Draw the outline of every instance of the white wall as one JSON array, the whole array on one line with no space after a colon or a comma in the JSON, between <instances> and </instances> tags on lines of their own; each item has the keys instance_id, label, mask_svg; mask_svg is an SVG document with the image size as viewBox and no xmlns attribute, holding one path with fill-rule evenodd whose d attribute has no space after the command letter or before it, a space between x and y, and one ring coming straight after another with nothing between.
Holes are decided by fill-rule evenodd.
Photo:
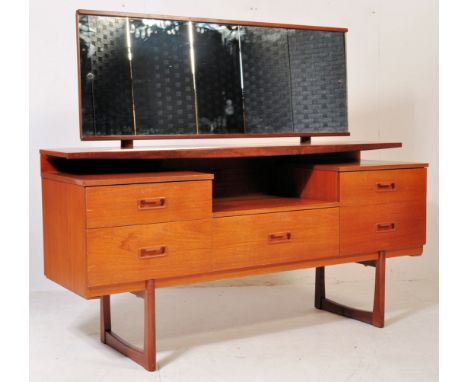
<instances>
[{"instance_id":1,"label":"white wall","mask_svg":"<svg viewBox=\"0 0 468 382\"><path fill-rule=\"evenodd\" d=\"M79 138L75 33L75 10L80 8L174 15L347 27L349 124L353 140L402 141L404 148L365 153L364 158L429 162L427 244L423 257L394 259L389 261L388 277L408 280L415 279L437 279L438 265L438 49L437 0L431 0L301 0L276 1L268 0L245 0L229 1L211 0L121 1L99 0L32 0L30 11L30 250L30 284L32 290L44 290L56 287L43 276L42 247L41 198L38 149L42 148L117 145L113 143L80 142ZM224 282L230 284L245 284L297 282L311 282L314 273L310 270ZM372 271L353 264L333 268L332 277L336 280L349 280L372 277Z\"/></svg>"}]
</instances>

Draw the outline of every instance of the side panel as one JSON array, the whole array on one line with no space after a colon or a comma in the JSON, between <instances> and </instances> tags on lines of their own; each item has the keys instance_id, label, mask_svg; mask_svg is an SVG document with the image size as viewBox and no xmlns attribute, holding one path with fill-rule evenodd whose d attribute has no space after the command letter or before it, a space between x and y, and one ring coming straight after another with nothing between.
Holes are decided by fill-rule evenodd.
<instances>
[{"instance_id":1,"label":"side panel","mask_svg":"<svg viewBox=\"0 0 468 382\"><path fill-rule=\"evenodd\" d=\"M68 289L82 296L86 296L86 245L85 192L84 188L76 185L44 179L42 183L43 207L44 258L44 269L46 277Z\"/></svg>"}]
</instances>

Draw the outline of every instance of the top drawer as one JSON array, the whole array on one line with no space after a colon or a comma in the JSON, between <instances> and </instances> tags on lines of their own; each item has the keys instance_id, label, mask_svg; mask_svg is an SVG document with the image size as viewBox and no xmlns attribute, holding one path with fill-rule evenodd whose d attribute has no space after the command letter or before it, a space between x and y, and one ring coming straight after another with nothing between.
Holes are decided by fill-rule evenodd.
<instances>
[{"instance_id":1,"label":"top drawer","mask_svg":"<svg viewBox=\"0 0 468 382\"><path fill-rule=\"evenodd\" d=\"M200 219L209 217L212 213L211 181L186 181L180 182L124 185L97 187L86 187L87 227L92 228L154 223L176 221Z\"/></svg>"},{"instance_id":2,"label":"top drawer","mask_svg":"<svg viewBox=\"0 0 468 382\"><path fill-rule=\"evenodd\" d=\"M347 172L340 173L340 201L342 205L375 204L393 202L419 200L425 200L426 196L426 168L417 168L415 169L391 170L365 171Z\"/></svg>"}]
</instances>

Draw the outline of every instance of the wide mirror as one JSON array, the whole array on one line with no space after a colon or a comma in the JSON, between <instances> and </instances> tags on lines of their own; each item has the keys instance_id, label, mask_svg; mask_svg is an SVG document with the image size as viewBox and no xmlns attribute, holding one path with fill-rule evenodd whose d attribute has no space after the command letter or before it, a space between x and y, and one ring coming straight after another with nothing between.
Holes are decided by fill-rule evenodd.
<instances>
[{"instance_id":1,"label":"wide mirror","mask_svg":"<svg viewBox=\"0 0 468 382\"><path fill-rule=\"evenodd\" d=\"M81 135L83 139L114 137L181 136L235 135L246 134L347 133L346 59L344 32L337 31L209 23L208 22L109 16L79 13L78 18L81 122Z\"/></svg>"}]
</instances>

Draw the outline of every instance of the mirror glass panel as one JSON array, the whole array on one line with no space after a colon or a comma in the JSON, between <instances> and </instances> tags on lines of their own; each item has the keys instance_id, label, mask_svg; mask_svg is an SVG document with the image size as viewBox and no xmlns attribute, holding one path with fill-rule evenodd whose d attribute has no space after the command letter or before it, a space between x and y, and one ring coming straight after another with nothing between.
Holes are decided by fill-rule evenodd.
<instances>
[{"instance_id":1,"label":"mirror glass panel","mask_svg":"<svg viewBox=\"0 0 468 382\"><path fill-rule=\"evenodd\" d=\"M150 135L193 134L195 130L195 97L190 57L190 45L189 26L187 22L165 20L135 19L129 21L129 39L131 43L129 50L133 82L133 93L135 109L135 130L137 134Z\"/></svg>"},{"instance_id":2,"label":"mirror glass panel","mask_svg":"<svg viewBox=\"0 0 468 382\"><path fill-rule=\"evenodd\" d=\"M94 136L139 136L217 134L265 134L347 132L346 58L344 32L277 28L184 21L89 15L79 14L78 21L82 136L90 140Z\"/></svg>"},{"instance_id":3,"label":"mirror glass panel","mask_svg":"<svg viewBox=\"0 0 468 382\"><path fill-rule=\"evenodd\" d=\"M196 88L198 113L199 129L201 133L216 134L238 134L244 132L243 102L241 82L241 68L239 48L239 26L198 23L193 23L194 33L195 80Z\"/></svg>"},{"instance_id":4,"label":"mirror glass panel","mask_svg":"<svg viewBox=\"0 0 468 382\"><path fill-rule=\"evenodd\" d=\"M126 40L126 19L113 17L79 16L81 97L83 135L101 135L134 134L134 129L132 103L132 85Z\"/></svg>"},{"instance_id":5,"label":"mirror glass panel","mask_svg":"<svg viewBox=\"0 0 468 382\"><path fill-rule=\"evenodd\" d=\"M299 30L288 30L288 37L291 68L292 104L294 119L294 131L299 132L330 132L341 131L347 124L346 66L344 34L334 32Z\"/></svg>"},{"instance_id":6,"label":"mirror glass panel","mask_svg":"<svg viewBox=\"0 0 468 382\"><path fill-rule=\"evenodd\" d=\"M287 29L258 27L242 27L241 47L246 116L246 132L251 133L284 133L293 131L291 96L290 70L288 52Z\"/></svg>"}]
</instances>

